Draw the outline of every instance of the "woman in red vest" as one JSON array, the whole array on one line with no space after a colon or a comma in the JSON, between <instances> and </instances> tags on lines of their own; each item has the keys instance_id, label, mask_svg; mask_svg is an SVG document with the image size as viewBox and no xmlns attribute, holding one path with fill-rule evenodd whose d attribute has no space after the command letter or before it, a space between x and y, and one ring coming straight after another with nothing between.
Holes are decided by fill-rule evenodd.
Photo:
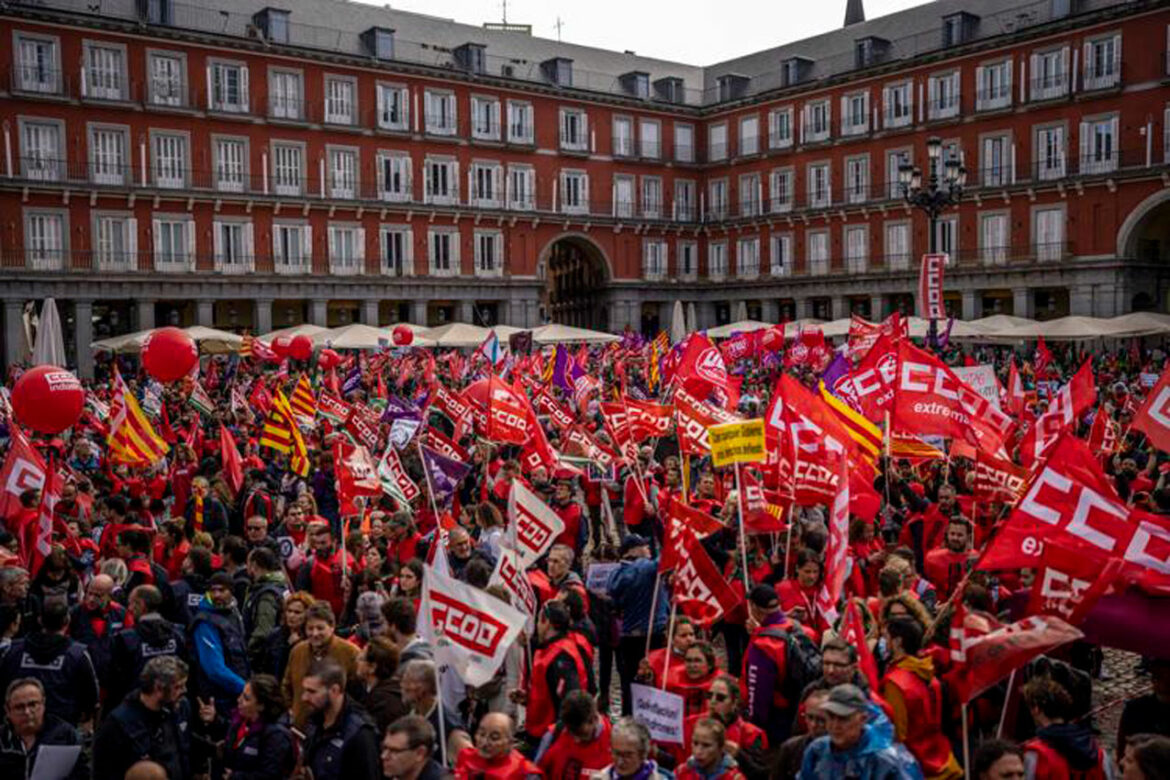
<instances>
[{"instance_id":1,"label":"woman in red vest","mask_svg":"<svg viewBox=\"0 0 1170 780\"><path fill-rule=\"evenodd\" d=\"M712 718L703 718L698 721L695 727L691 743L692 752L690 757L676 772L677 780L745 780L744 776L737 767L736 760L725 750L725 728L721 722Z\"/></svg>"},{"instance_id":2,"label":"woman in red vest","mask_svg":"<svg viewBox=\"0 0 1170 780\"><path fill-rule=\"evenodd\" d=\"M537 744L555 721L561 701L570 691L589 688L591 669L587 668L576 641L569 633L571 621L568 609L562 602L552 601L542 606L537 623L537 635L540 643L534 653L528 688L524 690L516 690L514 697L518 702L526 704L526 733L530 743Z\"/></svg>"},{"instance_id":3,"label":"woman in red vest","mask_svg":"<svg viewBox=\"0 0 1170 780\"><path fill-rule=\"evenodd\" d=\"M545 736L536 755L536 762L548 780L577 780L605 767L611 761L611 722L599 713L593 697L584 691L574 691L567 695L562 703L557 724L553 726Z\"/></svg>"},{"instance_id":4,"label":"woman in red vest","mask_svg":"<svg viewBox=\"0 0 1170 780\"><path fill-rule=\"evenodd\" d=\"M682 696L685 706L684 717L700 714L706 710L708 689L719 672L716 656L713 647L703 640L694 644L687 650L682 673L675 672L666 678L666 691Z\"/></svg>"},{"instance_id":5,"label":"woman in red vest","mask_svg":"<svg viewBox=\"0 0 1170 780\"><path fill-rule=\"evenodd\" d=\"M544 778L543 774L539 768L513 748L514 725L511 718L503 713L490 713L481 720L475 736L475 748L467 747L460 751L456 759L455 780L523 780L527 778Z\"/></svg>"},{"instance_id":6,"label":"woman in red vest","mask_svg":"<svg viewBox=\"0 0 1170 780\"><path fill-rule=\"evenodd\" d=\"M1038 780L1105 780L1106 755L1095 739L1089 726L1081 722L1071 723L1066 721L1066 716L1073 711L1073 698L1065 688L1049 677L1035 677L1022 687L1022 696L1036 726L1036 736L1024 743L1025 765L1031 769L1029 777Z\"/></svg>"},{"instance_id":7,"label":"woman in red vest","mask_svg":"<svg viewBox=\"0 0 1170 780\"><path fill-rule=\"evenodd\" d=\"M652 650L640 664L637 678L640 683L660 688L664 672L667 679L684 671L686 653L695 642L697 637L695 622L687 616L676 616L672 636L669 647ZM669 649L670 655L669 661L666 656Z\"/></svg>"},{"instance_id":8,"label":"woman in red vest","mask_svg":"<svg viewBox=\"0 0 1170 780\"><path fill-rule=\"evenodd\" d=\"M813 640L819 643L820 633L828 626L816 610L816 597L820 588L824 564L818 554L810 549L804 548L797 554L796 579L784 579L776 585L776 591L781 607L790 618L800 621L803 626L815 629L816 635Z\"/></svg>"}]
</instances>

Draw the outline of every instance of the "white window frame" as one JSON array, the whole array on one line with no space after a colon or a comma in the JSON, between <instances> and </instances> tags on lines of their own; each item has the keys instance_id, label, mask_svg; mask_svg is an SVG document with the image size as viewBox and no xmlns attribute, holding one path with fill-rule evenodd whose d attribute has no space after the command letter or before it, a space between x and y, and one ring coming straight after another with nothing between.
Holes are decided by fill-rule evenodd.
<instances>
[{"instance_id":1,"label":"white window frame","mask_svg":"<svg viewBox=\"0 0 1170 780\"><path fill-rule=\"evenodd\" d=\"M469 167L468 180L468 204L476 207L496 209L502 208L505 201L504 167L499 161L474 160ZM490 178L490 193L482 186L488 183Z\"/></svg>"},{"instance_id":2,"label":"white window frame","mask_svg":"<svg viewBox=\"0 0 1170 780\"><path fill-rule=\"evenodd\" d=\"M210 139L213 163L214 181L215 189L220 192L241 193L248 191L250 179L249 175L250 151L248 137L213 134ZM239 160L225 159L222 144L236 145L239 150Z\"/></svg>"},{"instance_id":3,"label":"white window frame","mask_svg":"<svg viewBox=\"0 0 1170 780\"><path fill-rule=\"evenodd\" d=\"M187 272L195 270L196 256L196 231L194 219L188 215L156 213L152 221L151 232L153 251L152 257L154 270L158 272ZM176 232L181 228L181 235L176 240Z\"/></svg>"},{"instance_id":4,"label":"white window frame","mask_svg":"<svg viewBox=\"0 0 1170 780\"><path fill-rule=\"evenodd\" d=\"M214 219L212 227L214 271L226 274L240 274L254 272L254 230L252 221L227 218ZM239 252L233 249L229 252L227 229L234 233L239 230Z\"/></svg>"},{"instance_id":5,"label":"white window frame","mask_svg":"<svg viewBox=\"0 0 1170 780\"><path fill-rule=\"evenodd\" d=\"M249 66L244 62L213 58L207 62L207 110L222 113L248 113L250 96L249 89ZM232 86L229 82L230 71L236 71L235 95L231 94Z\"/></svg>"},{"instance_id":6,"label":"white window frame","mask_svg":"<svg viewBox=\"0 0 1170 780\"><path fill-rule=\"evenodd\" d=\"M355 126L358 120L359 112L357 78L335 74L324 74L324 105L323 120L326 124L346 126Z\"/></svg>"},{"instance_id":7,"label":"white window frame","mask_svg":"<svg viewBox=\"0 0 1170 780\"><path fill-rule=\"evenodd\" d=\"M883 223L883 252L887 269L894 271L905 271L910 270L912 250L912 240L911 225L908 220L894 220Z\"/></svg>"},{"instance_id":8,"label":"white window frame","mask_svg":"<svg viewBox=\"0 0 1170 780\"><path fill-rule=\"evenodd\" d=\"M138 270L137 253L137 221L130 212L94 211L91 217L92 224L91 229L93 257L91 268L99 272L124 273Z\"/></svg>"},{"instance_id":9,"label":"white window frame","mask_svg":"<svg viewBox=\"0 0 1170 780\"><path fill-rule=\"evenodd\" d=\"M1030 98L1033 102L1059 98L1068 94L1070 87L1069 66L1070 48L1066 45L1031 53L1029 71L1031 81ZM1051 72L1045 72L1051 65Z\"/></svg>"},{"instance_id":10,"label":"white window frame","mask_svg":"<svg viewBox=\"0 0 1170 780\"><path fill-rule=\"evenodd\" d=\"M757 171L739 175L737 184L738 196L739 216L748 218L757 216L762 213L762 206L761 202L762 188L760 175Z\"/></svg>"},{"instance_id":11,"label":"white window frame","mask_svg":"<svg viewBox=\"0 0 1170 780\"><path fill-rule=\"evenodd\" d=\"M792 232L779 233L773 232L770 237L769 272L772 277L788 277L792 275L794 263L793 253L794 241Z\"/></svg>"},{"instance_id":12,"label":"white window frame","mask_svg":"<svg viewBox=\"0 0 1170 780\"><path fill-rule=\"evenodd\" d=\"M1003 109L1012 106L1013 88L1013 58L1007 58L981 64L976 70L976 111L983 111Z\"/></svg>"},{"instance_id":13,"label":"white window frame","mask_svg":"<svg viewBox=\"0 0 1170 780\"><path fill-rule=\"evenodd\" d=\"M849 93L841 96L841 136L852 136L863 135L869 132L870 116L870 94L868 89ZM860 104L860 112L857 110Z\"/></svg>"},{"instance_id":14,"label":"white window frame","mask_svg":"<svg viewBox=\"0 0 1170 780\"><path fill-rule=\"evenodd\" d=\"M1010 213L1006 211L994 211L979 213L979 253L983 264L997 266L1007 265L1009 253L1009 235Z\"/></svg>"},{"instance_id":15,"label":"white window frame","mask_svg":"<svg viewBox=\"0 0 1170 780\"><path fill-rule=\"evenodd\" d=\"M760 153L760 123L758 115L753 114L748 116L740 117L738 125L739 129L738 140L738 156L750 156Z\"/></svg>"},{"instance_id":16,"label":"white window frame","mask_svg":"<svg viewBox=\"0 0 1170 780\"><path fill-rule=\"evenodd\" d=\"M728 272L728 242L724 240L708 242L708 249L707 278L711 281L721 281L727 278Z\"/></svg>"},{"instance_id":17,"label":"white window frame","mask_svg":"<svg viewBox=\"0 0 1170 780\"><path fill-rule=\"evenodd\" d=\"M38 181L60 181L64 179L66 168L66 158L65 125L64 120L51 118L18 116L19 150L20 173L23 179Z\"/></svg>"},{"instance_id":18,"label":"white window frame","mask_svg":"<svg viewBox=\"0 0 1170 780\"><path fill-rule=\"evenodd\" d=\"M728 127L726 122L720 122L708 126L708 162L727 160L729 154L727 138Z\"/></svg>"},{"instance_id":19,"label":"white window frame","mask_svg":"<svg viewBox=\"0 0 1170 780\"><path fill-rule=\"evenodd\" d=\"M559 119L560 149L564 151L581 152L589 151L588 113L584 109L561 107L559 111Z\"/></svg>"},{"instance_id":20,"label":"white window frame","mask_svg":"<svg viewBox=\"0 0 1170 780\"><path fill-rule=\"evenodd\" d=\"M536 210L536 198L535 189L536 185L535 168L531 164L509 163L507 167L507 177L505 184L507 205L510 210L525 211Z\"/></svg>"},{"instance_id":21,"label":"white window frame","mask_svg":"<svg viewBox=\"0 0 1170 780\"><path fill-rule=\"evenodd\" d=\"M846 272L853 274L863 274L869 271L869 229L867 225L844 225L842 241L844 248Z\"/></svg>"},{"instance_id":22,"label":"white window frame","mask_svg":"<svg viewBox=\"0 0 1170 780\"><path fill-rule=\"evenodd\" d=\"M453 277L461 275L460 256L460 235L457 229L430 228L427 235L428 255L428 271L430 275L440 277Z\"/></svg>"},{"instance_id":23,"label":"white window frame","mask_svg":"<svg viewBox=\"0 0 1170 780\"><path fill-rule=\"evenodd\" d=\"M1078 172L1082 175L1099 175L1117 170L1119 163L1119 139L1120 127L1118 114L1113 114L1085 118L1080 124L1080 158Z\"/></svg>"},{"instance_id":24,"label":"white window frame","mask_svg":"<svg viewBox=\"0 0 1170 780\"><path fill-rule=\"evenodd\" d=\"M89 180L97 184L124 186L131 183L133 177L129 128L124 125L114 125L103 123L88 123L87 130L88 161L90 172Z\"/></svg>"},{"instance_id":25,"label":"white window frame","mask_svg":"<svg viewBox=\"0 0 1170 780\"><path fill-rule=\"evenodd\" d=\"M770 171L769 178L769 209L771 213L786 213L793 209L794 199L795 170L790 166L786 167L775 168Z\"/></svg>"},{"instance_id":26,"label":"white window frame","mask_svg":"<svg viewBox=\"0 0 1170 780\"><path fill-rule=\"evenodd\" d=\"M472 95L471 100L471 133L473 139L494 142L500 141L501 136L500 119L501 105L499 97L479 95Z\"/></svg>"},{"instance_id":27,"label":"white window frame","mask_svg":"<svg viewBox=\"0 0 1170 780\"><path fill-rule=\"evenodd\" d=\"M883 87L883 126L888 129L900 128L909 126L913 123L914 109L914 84L912 79L888 84Z\"/></svg>"},{"instance_id":28,"label":"white window frame","mask_svg":"<svg viewBox=\"0 0 1170 780\"><path fill-rule=\"evenodd\" d=\"M832 206L832 188L831 165L830 161L819 161L809 163L806 168L806 178L807 204L809 208L826 208Z\"/></svg>"},{"instance_id":29,"label":"white window frame","mask_svg":"<svg viewBox=\"0 0 1170 780\"><path fill-rule=\"evenodd\" d=\"M186 53L166 50L147 50L147 77L149 81L148 98L150 105L172 107L187 107L190 102L188 85L187 58ZM177 73L171 73L171 64L164 68L159 63L177 64Z\"/></svg>"},{"instance_id":30,"label":"white window frame","mask_svg":"<svg viewBox=\"0 0 1170 780\"><path fill-rule=\"evenodd\" d=\"M663 215L663 179L659 176L641 176L640 189L641 216L645 219L660 219Z\"/></svg>"},{"instance_id":31,"label":"white window frame","mask_svg":"<svg viewBox=\"0 0 1170 780\"><path fill-rule=\"evenodd\" d=\"M69 253L69 215L67 210L59 209L30 208L25 210L23 215L24 233L23 243L26 266L32 270L60 271L65 270Z\"/></svg>"},{"instance_id":32,"label":"white window frame","mask_svg":"<svg viewBox=\"0 0 1170 780\"><path fill-rule=\"evenodd\" d=\"M1036 260L1040 262L1055 262L1061 260L1067 236L1067 214L1064 204L1033 207L1031 217L1031 234Z\"/></svg>"},{"instance_id":33,"label":"white window frame","mask_svg":"<svg viewBox=\"0 0 1170 780\"><path fill-rule=\"evenodd\" d=\"M185 131L167 131L151 129L150 134L151 173L155 187L162 189L181 189L188 186L189 176L190 143L189 134Z\"/></svg>"},{"instance_id":34,"label":"white window frame","mask_svg":"<svg viewBox=\"0 0 1170 780\"><path fill-rule=\"evenodd\" d=\"M1001 187L1012 183L1013 176L1012 165L1012 136L1009 132L983 134L979 140L979 171L978 183L984 187ZM998 142L998 162L994 159L996 155L994 142Z\"/></svg>"},{"instance_id":35,"label":"white window frame","mask_svg":"<svg viewBox=\"0 0 1170 780\"><path fill-rule=\"evenodd\" d=\"M410 117L411 109L410 90L408 86L402 84L385 82L377 82L376 87L377 128L381 130L393 132L407 132L410 128Z\"/></svg>"},{"instance_id":36,"label":"white window frame","mask_svg":"<svg viewBox=\"0 0 1170 780\"><path fill-rule=\"evenodd\" d=\"M899 170L902 164L913 164L913 147L902 147L884 150L886 173L885 191L887 199L901 199L903 195L899 181Z\"/></svg>"},{"instance_id":37,"label":"white window frame","mask_svg":"<svg viewBox=\"0 0 1170 780\"><path fill-rule=\"evenodd\" d=\"M615 157L633 157L635 148L635 124L632 117L625 115L615 115L612 120L612 152ZM621 128L625 128L625 132L621 132Z\"/></svg>"},{"instance_id":38,"label":"white window frame","mask_svg":"<svg viewBox=\"0 0 1170 780\"><path fill-rule=\"evenodd\" d=\"M269 117L276 120L301 121L305 119L304 100L304 73L298 69L269 67L268 76Z\"/></svg>"},{"instance_id":39,"label":"white window frame","mask_svg":"<svg viewBox=\"0 0 1170 780\"><path fill-rule=\"evenodd\" d=\"M730 205L729 201L728 182L727 178L708 180L708 195L707 210L709 218L717 221L727 219Z\"/></svg>"},{"instance_id":40,"label":"white window frame","mask_svg":"<svg viewBox=\"0 0 1170 780\"><path fill-rule=\"evenodd\" d=\"M428 135L445 136L453 136L457 134L457 109L455 93L449 90L426 88L424 92L424 120L425 130Z\"/></svg>"},{"instance_id":41,"label":"white window frame","mask_svg":"<svg viewBox=\"0 0 1170 780\"><path fill-rule=\"evenodd\" d=\"M271 141L272 184L274 195L298 197L307 193L307 150L304 142L275 139ZM289 164L294 160L298 163L294 172ZM286 180L286 176L295 176L295 184Z\"/></svg>"},{"instance_id":42,"label":"white window frame","mask_svg":"<svg viewBox=\"0 0 1170 780\"><path fill-rule=\"evenodd\" d=\"M410 224L382 224L379 229L380 267L383 275L392 276L413 276L413 231ZM401 249L401 257L392 257L393 251L396 247Z\"/></svg>"},{"instance_id":43,"label":"white window frame","mask_svg":"<svg viewBox=\"0 0 1170 780\"><path fill-rule=\"evenodd\" d=\"M638 121L638 132L639 154L642 159L656 160L662 158L662 126L660 120L643 118Z\"/></svg>"},{"instance_id":44,"label":"white window frame","mask_svg":"<svg viewBox=\"0 0 1170 780\"><path fill-rule=\"evenodd\" d=\"M360 194L360 178L361 160L359 147L337 146L327 144L325 148L329 198L354 201Z\"/></svg>"},{"instance_id":45,"label":"white window frame","mask_svg":"<svg viewBox=\"0 0 1170 780\"><path fill-rule=\"evenodd\" d=\"M474 272L476 277L483 278L497 278L503 276L504 262L504 235L502 230L476 229L473 234Z\"/></svg>"},{"instance_id":46,"label":"white window frame","mask_svg":"<svg viewBox=\"0 0 1170 780\"><path fill-rule=\"evenodd\" d=\"M933 120L947 119L959 116L961 105L961 87L960 72L957 68L943 73L932 74L928 80L928 119Z\"/></svg>"},{"instance_id":47,"label":"white window frame","mask_svg":"<svg viewBox=\"0 0 1170 780\"><path fill-rule=\"evenodd\" d=\"M844 193L846 204L862 204L868 200L870 188L870 159L868 154L850 156L845 159L845 172Z\"/></svg>"},{"instance_id":48,"label":"white window frame","mask_svg":"<svg viewBox=\"0 0 1170 780\"><path fill-rule=\"evenodd\" d=\"M19 91L46 94L60 94L63 90L64 82L61 63L61 47L59 37L16 31L14 35L13 55L16 66L16 86ZM27 55L36 54L35 61L29 61Z\"/></svg>"},{"instance_id":49,"label":"white window frame","mask_svg":"<svg viewBox=\"0 0 1170 780\"><path fill-rule=\"evenodd\" d=\"M1083 89L1087 91L1113 88L1121 82L1122 52L1122 37L1120 33L1094 36L1085 40L1083 47Z\"/></svg>"},{"instance_id":50,"label":"white window frame","mask_svg":"<svg viewBox=\"0 0 1170 780\"><path fill-rule=\"evenodd\" d=\"M827 98L805 102L802 113L802 143L815 143L830 140L832 127L832 101Z\"/></svg>"},{"instance_id":51,"label":"white window frame","mask_svg":"<svg viewBox=\"0 0 1170 780\"><path fill-rule=\"evenodd\" d=\"M365 229L360 223L328 223L327 231L328 254L330 273L336 275L359 275L365 273Z\"/></svg>"},{"instance_id":52,"label":"white window frame","mask_svg":"<svg viewBox=\"0 0 1170 780\"><path fill-rule=\"evenodd\" d=\"M806 267L809 275L820 276L827 275L830 270L830 251L831 243L829 230L825 229L807 231L805 236L806 242Z\"/></svg>"},{"instance_id":53,"label":"white window frame","mask_svg":"<svg viewBox=\"0 0 1170 780\"><path fill-rule=\"evenodd\" d=\"M527 101L507 100L508 118L508 132L507 139L509 143L527 145L534 144L534 113L533 104Z\"/></svg>"},{"instance_id":54,"label":"white window frame","mask_svg":"<svg viewBox=\"0 0 1170 780\"><path fill-rule=\"evenodd\" d=\"M128 100L127 50L125 45L108 41L83 40L81 84L81 97L93 100L120 101Z\"/></svg>"},{"instance_id":55,"label":"white window frame","mask_svg":"<svg viewBox=\"0 0 1170 780\"><path fill-rule=\"evenodd\" d=\"M676 245L677 254L676 261L676 276L680 279L686 281L692 281L697 279L699 262L698 247L698 242L691 240L679 240Z\"/></svg>"},{"instance_id":56,"label":"white window frame","mask_svg":"<svg viewBox=\"0 0 1170 780\"><path fill-rule=\"evenodd\" d=\"M1033 127L1034 173L1037 180L1047 181L1065 178L1068 169L1067 160L1068 130L1064 123Z\"/></svg>"},{"instance_id":57,"label":"white window frame","mask_svg":"<svg viewBox=\"0 0 1170 780\"><path fill-rule=\"evenodd\" d=\"M673 126L674 160L678 162L690 163L695 161L695 125L688 123L675 122Z\"/></svg>"},{"instance_id":58,"label":"white window frame","mask_svg":"<svg viewBox=\"0 0 1170 780\"><path fill-rule=\"evenodd\" d=\"M697 219L698 204L696 194L697 190L696 181L689 179L675 179L673 192L672 213L674 221L693 222Z\"/></svg>"},{"instance_id":59,"label":"white window frame","mask_svg":"<svg viewBox=\"0 0 1170 780\"><path fill-rule=\"evenodd\" d=\"M308 222L276 219L273 224L271 247L273 252L274 273L285 275L301 275L311 273L313 268L313 255L312 226ZM286 245L296 253L290 258Z\"/></svg>"},{"instance_id":60,"label":"white window frame","mask_svg":"<svg viewBox=\"0 0 1170 780\"><path fill-rule=\"evenodd\" d=\"M436 205L459 205L459 162L456 158L447 156L434 156L428 155L424 161L424 203ZM445 176L435 176L431 174L437 169L433 166L443 166L446 171ZM438 185L446 183L445 191Z\"/></svg>"},{"instance_id":61,"label":"white window frame","mask_svg":"<svg viewBox=\"0 0 1170 780\"><path fill-rule=\"evenodd\" d=\"M388 150L379 150L377 155L379 198L387 202L410 202L413 197L413 168L411 155L407 152Z\"/></svg>"},{"instance_id":62,"label":"white window frame","mask_svg":"<svg viewBox=\"0 0 1170 780\"><path fill-rule=\"evenodd\" d=\"M590 211L589 188L589 176L586 171L575 169L562 169L559 174L560 196L560 212L567 214L586 214Z\"/></svg>"},{"instance_id":63,"label":"white window frame","mask_svg":"<svg viewBox=\"0 0 1170 780\"><path fill-rule=\"evenodd\" d=\"M760 242L759 236L747 236L737 239L736 246L736 278L742 280L754 280L759 278L761 269Z\"/></svg>"},{"instance_id":64,"label":"white window frame","mask_svg":"<svg viewBox=\"0 0 1170 780\"><path fill-rule=\"evenodd\" d=\"M768 114L768 141L769 149L783 149L790 148L793 144L793 109L791 105L770 110Z\"/></svg>"},{"instance_id":65,"label":"white window frame","mask_svg":"<svg viewBox=\"0 0 1170 780\"><path fill-rule=\"evenodd\" d=\"M660 281L666 278L668 266L668 246L666 240L659 238L648 238L643 238L642 257L642 278L646 281Z\"/></svg>"}]
</instances>

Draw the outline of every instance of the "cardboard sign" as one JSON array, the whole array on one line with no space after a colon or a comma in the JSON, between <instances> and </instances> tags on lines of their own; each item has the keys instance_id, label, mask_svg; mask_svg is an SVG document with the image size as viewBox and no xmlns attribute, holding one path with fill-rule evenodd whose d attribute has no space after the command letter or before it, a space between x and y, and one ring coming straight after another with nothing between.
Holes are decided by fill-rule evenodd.
<instances>
[{"instance_id":1,"label":"cardboard sign","mask_svg":"<svg viewBox=\"0 0 1170 780\"><path fill-rule=\"evenodd\" d=\"M955 367L952 369L956 376L997 408L1000 408L1000 387L993 367L989 365Z\"/></svg>"},{"instance_id":2,"label":"cardboard sign","mask_svg":"<svg viewBox=\"0 0 1170 780\"><path fill-rule=\"evenodd\" d=\"M754 419L742 422L725 423L708 427L708 436L713 464L718 467L738 463L762 462L766 458L764 424L763 419Z\"/></svg>"},{"instance_id":3,"label":"cardboard sign","mask_svg":"<svg viewBox=\"0 0 1170 780\"><path fill-rule=\"evenodd\" d=\"M682 696L652 687L638 684L631 684L632 712L633 718L647 727L653 740L669 744L683 744L683 727L685 704Z\"/></svg>"}]
</instances>

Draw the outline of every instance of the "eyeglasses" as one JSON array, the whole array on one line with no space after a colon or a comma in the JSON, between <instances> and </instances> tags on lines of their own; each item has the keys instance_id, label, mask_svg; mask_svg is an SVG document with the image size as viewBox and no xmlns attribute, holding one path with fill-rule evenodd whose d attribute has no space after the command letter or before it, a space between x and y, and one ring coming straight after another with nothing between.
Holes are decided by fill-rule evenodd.
<instances>
[{"instance_id":1,"label":"eyeglasses","mask_svg":"<svg viewBox=\"0 0 1170 780\"><path fill-rule=\"evenodd\" d=\"M417 749L418 745L409 746L400 748L387 746L382 746L382 752L394 755L397 755Z\"/></svg>"}]
</instances>

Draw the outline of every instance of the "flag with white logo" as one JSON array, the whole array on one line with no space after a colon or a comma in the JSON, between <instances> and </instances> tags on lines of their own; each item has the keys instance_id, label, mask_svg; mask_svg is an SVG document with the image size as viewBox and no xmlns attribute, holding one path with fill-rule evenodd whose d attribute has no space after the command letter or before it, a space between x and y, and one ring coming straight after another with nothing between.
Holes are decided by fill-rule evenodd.
<instances>
[{"instance_id":1,"label":"flag with white logo","mask_svg":"<svg viewBox=\"0 0 1170 780\"><path fill-rule=\"evenodd\" d=\"M513 482L509 496L508 511L510 538L515 538L515 547L520 559L521 568L526 568L542 556L552 546L554 539L566 529L561 518L534 493L517 480Z\"/></svg>"}]
</instances>

